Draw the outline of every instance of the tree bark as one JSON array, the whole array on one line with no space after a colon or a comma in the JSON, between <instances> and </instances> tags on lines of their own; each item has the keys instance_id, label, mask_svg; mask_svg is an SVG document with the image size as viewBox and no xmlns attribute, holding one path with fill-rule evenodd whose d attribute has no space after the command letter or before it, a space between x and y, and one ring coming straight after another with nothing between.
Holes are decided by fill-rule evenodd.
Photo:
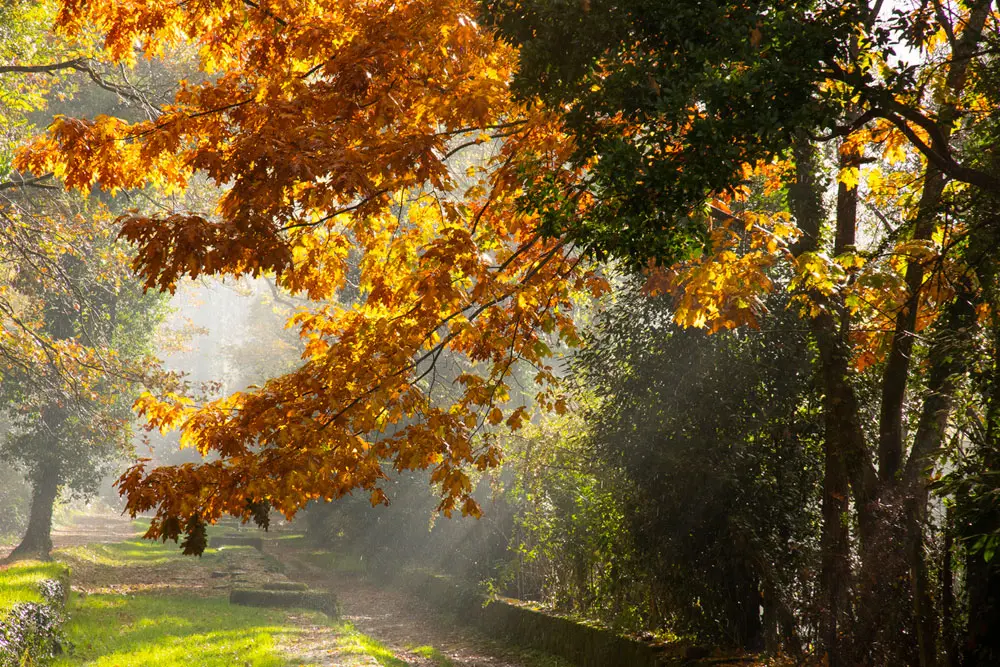
<instances>
[{"instance_id":1,"label":"tree bark","mask_svg":"<svg viewBox=\"0 0 1000 667\"><path fill-rule=\"evenodd\" d=\"M927 569L923 533L929 497L928 473L943 448L947 426L958 385L957 378L965 372L970 354L968 349L970 328L975 320L975 310L967 291L960 290L944 315L929 352L930 377L910 456L903 476L908 489L906 521L907 525L907 550L909 555L913 593L914 617L921 667L936 667L938 653L936 644L938 621L933 592Z\"/></svg>"},{"instance_id":2,"label":"tree bark","mask_svg":"<svg viewBox=\"0 0 1000 667\"><path fill-rule=\"evenodd\" d=\"M883 483L891 484L899 472L903 459L904 442L902 426L905 396L911 358L920 291L924 281L925 269L917 260L908 264L905 276L909 297L896 316L893 336L883 376L881 410L879 428L879 474ZM965 28L954 46L953 58L947 76L946 87L956 100L967 84L969 65L981 39L993 0L979 0L970 12ZM931 238L947 180L945 174L932 164L928 164L917 212L913 238L917 240L927 240ZM959 112L954 102L947 102L939 111L937 124L942 141L949 141Z\"/></svg>"},{"instance_id":3,"label":"tree bark","mask_svg":"<svg viewBox=\"0 0 1000 667\"><path fill-rule=\"evenodd\" d=\"M853 490L859 508L867 508L874 475L865 448L864 437L858 416L858 401L850 379L850 357L845 335L848 329L845 309L835 300L815 293L812 298L822 305L823 312L809 322L819 353L820 379L824 395L824 471L822 504L820 636L830 667L850 664L849 652L843 641L851 620L850 587L851 578L850 557L849 498ZM793 250L796 255L817 250L824 213L821 194L822 184L817 176L819 169L815 147L801 137L795 146L796 182L790 189L790 206L803 233ZM856 192L841 186L838 195L836 240L836 251L845 252L853 240L856 218ZM868 521L862 521L862 535L868 530ZM841 160L852 160L849 154Z\"/></svg>"},{"instance_id":4,"label":"tree bark","mask_svg":"<svg viewBox=\"0 0 1000 667\"><path fill-rule=\"evenodd\" d=\"M996 630L1000 625L1000 565L996 561L986 562L982 553L968 553L966 560L966 587L968 591L968 620L962 664L966 667L984 667L995 666L1000 658L1000 633Z\"/></svg>"},{"instance_id":5,"label":"tree bark","mask_svg":"<svg viewBox=\"0 0 1000 667\"><path fill-rule=\"evenodd\" d=\"M958 652L955 640L954 613L955 603L954 597L953 564L954 506L947 506L944 530L944 541L940 571L942 596L941 607L942 614L941 633L945 659L943 664L947 667L958 667Z\"/></svg>"},{"instance_id":6,"label":"tree bark","mask_svg":"<svg viewBox=\"0 0 1000 667\"><path fill-rule=\"evenodd\" d=\"M826 409L826 434L824 452L824 467L822 510L821 562L822 613L821 620L821 637L825 647L830 667L839 667L846 664L846 654L841 639L850 622L848 586L850 579L850 550L848 514L849 485L846 467L842 454L832 442L831 434L837 427L831 409Z\"/></svg>"},{"instance_id":7,"label":"tree bark","mask_svg":"<svg viewBox=\"0 0 1000 667\"><path fill-rule=\"evenodd\" d=\"M52 548L51 533L53 511L61 480L57 469L44 469L34 484L28 526L20 543L9 556L8 560L30 559L49 560Z\"/></svg>"},{"instance_id":8,"label":"tree bark","mask_svg":"<svg viewBox=\"0 0 1000 667\"><path fill-rule=\"evenodd\" d=\"M847 523L843 520L849 492L845 464L835 441L835 434L838 429L832 417L832 394L827 390L824 405L825 436L824 441L824 473L822 495L822 515L819 636L830 667L838 667L844 663L845 656L841 646L840 638L848 596L845 567L849 568L849 539ZM793 150L796 166L796 180L789 188L789 206L803 234L791 250L796 257L817 250L824 216L819 161L816 148L806 136L798 136ZM829 360L821 359L820 365L824 372L822 383L825 387L831 383L825 372L830 366ZM827 326L819 327L813 322L814 334L825 334ZM830 345L820 345L821 352L830 353Z\"/></svg>"}]
</instances>

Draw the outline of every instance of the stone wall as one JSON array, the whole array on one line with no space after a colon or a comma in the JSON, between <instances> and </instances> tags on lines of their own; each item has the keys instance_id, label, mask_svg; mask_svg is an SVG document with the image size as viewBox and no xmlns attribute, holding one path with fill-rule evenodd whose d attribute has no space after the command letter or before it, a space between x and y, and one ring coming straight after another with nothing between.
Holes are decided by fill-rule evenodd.
<instances>
[{"instance_id":1,"label":"stone wall","mask_svg":"<svg viewBox=\"0 0 1000 667\"><path fill-rule=\"evenodd\" d=\"M407 588L436 607L452 612L495 637L500 637L514 644L538 649L563 658L581 667L661 667L669 665L701 665L742 662L741 659L702 659L705 652L697 647L659 645L620 636L609 630L589 625L520 604L516 601L499 598L488 602L484 596L446 577L419 572L407 572L396 577L396 584Z\"/></svg>"}]
</instances>

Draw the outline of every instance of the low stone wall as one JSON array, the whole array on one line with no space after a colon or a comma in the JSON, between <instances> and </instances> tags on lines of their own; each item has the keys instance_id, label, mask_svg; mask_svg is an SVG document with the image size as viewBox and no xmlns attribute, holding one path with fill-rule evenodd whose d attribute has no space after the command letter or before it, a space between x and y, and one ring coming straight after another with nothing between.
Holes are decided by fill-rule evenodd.
<instances>
[{"instance_id":1,"label":"low stone wall","mask_svg":"<svg viewBox=\"0 0 1000 667\"><path fill-rule=\"evenodd\" d=\"M318 610L333 618L338 618L338 604L335 596L329 593L316 591L302 590L276 590L272 588L255 589L243 588L235 588L231 590L229 600L231 604L246 606L267 607L300 608Z\"/></svg>"},{"instance_id":2,"label":"low stone wall","mask_svg":"<svg viewBox=\"0 0 1000 667\"><path fill-rule=\"evenodd\" d=\"M704 652L696 647L657 645L620 636L606 629L595 627L519 604L515 601L499 598L486 603L485 597L446 577L423 573L406 572L399 575L395 583L409 588L416 594L434 605L457 614L463 619L485 630L492 636L500 636L513 643L541 650L564 658L581 667L661 667L671 665L704 665L738 661L700 659Z\"/></svg>"},{"instance_id":3,"label":"low stone wall","mask_svg":"<svg viewBox=\"0 0 1000 667\"><path fill-rule=\"evenodd\" d=\"M217 536L209 538L209 548L216 548L230 546L248 546L263 552L263 538L255 536L227 535L222 536Z\"/></svg>"},{"instance_id":4,"label":"low stone wall","mask_svg":"<svg viewBox=\"0 0 1000 667\"><path fill-rule=\"evenodd\" d=\"M62 632L69 592L69 573L67 569L59 579L46 579L39 582L39 590L44 602L23 602L15 604L0 617L0 667L18 667L24 665L44 666L50 663L54 657L62 653L64 640Z\"/></svg>"}]
</instances>

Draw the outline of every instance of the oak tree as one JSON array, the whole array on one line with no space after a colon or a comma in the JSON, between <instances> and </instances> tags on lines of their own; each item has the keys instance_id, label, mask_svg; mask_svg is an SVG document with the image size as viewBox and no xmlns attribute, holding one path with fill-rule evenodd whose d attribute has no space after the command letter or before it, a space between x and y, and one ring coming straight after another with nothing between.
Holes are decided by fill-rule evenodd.
<instances>
[{"instance_id":1,"label":"oak tree","mask_svg":"<svg viewBox=\"0 0 1000 667\"><path fill-rule=\"evenodd\" d=\"M441 493L440 510L478 514L467 467L486 469L498 464L500 453L489 432L495 427L517 428L528 416L525 407L503 409L514 362L532 364L541 404L556 404L546 387L555 377L546 360L548 335L574 341L573 294L603 291L604 280L586 270L579 245L539 234L538 220L519 199L522 176L529 168L556 183L578 177L566 164L572 148L553 116L514 102L508 87L515 54L478 25L475 5L464 1L211 3L63 2L56 24L64 34L103 33L106 58L128 65L138 59L185 40L197 43L206 81L182 85L175 101L150 121L131 123L102 115L90 120L60 118L18 157L18 168L34 174L52 173L73 188L119 190L155 185L168 192L183 187L194 174L204 174L225 191L215 210L123 216L122 236L138 248L137 268L150 286L170 290L183 276L273 274L279 288L312 299L313 306L292 318L306 345L301 367L249 390L198 406L181 396L143 396L136 406L153 427L182 429L181 443L218 456L202 464L150 469L141 461L120 480L131 512L156 511L148 536L175 537L186 532L185 550L197 553L204 545L203 524L227 513L249 518L266 503L290 516L312 499L340 497L360 487L376 502L385 502L383 460L400 470L428 468ZM485 370L458 377L459 395L443 404L434 401L434 362L446 349L466 356ZM346 284L352 253L357 256L359 302L346 308L335 301ZM483 158L459 174L452 166L457 155L475 149ZM569 205L586 208L593 202L580 196Z\"/></svg>"}]
</instances>

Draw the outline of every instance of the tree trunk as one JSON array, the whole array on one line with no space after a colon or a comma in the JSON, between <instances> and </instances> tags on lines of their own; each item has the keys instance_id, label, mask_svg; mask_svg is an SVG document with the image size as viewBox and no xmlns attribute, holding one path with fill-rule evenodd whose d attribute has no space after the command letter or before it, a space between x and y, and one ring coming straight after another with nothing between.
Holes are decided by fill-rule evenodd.
<instances>
[{"instance_id":1,"label":"tree trunk","mask_svg":"<svg viewBox=\"0 0 1000 667\"><path fill-rule=\"evenodd\" d=\"M955 605L953 587L953 562L954 506L947 506L946 512L943 550L940 571L942 598L941 604L942 618L941 635L945 659L943 664L947 667L959 667L957 646L955 640L954 611Z\"/></svg>"},{"instance_id":2,"label":"tree trunk","mask_svg":"<svg viewBox=\"0 0 1000 667\"><path fill-rule=\"evenodd\" d=\"M53 509L61 480L58 471L54 469L45 469L34 483L28 526L25 534L20 543L9 556L7 560L15 560L32 558L42 560L49 560L52 548L51 533Z\"/></svg>"},{"instance_id":3,"label":"tree trunk","mask_svg":"<svg viewBox=\"0 0 1000 667\"><path fill-rule=\"evenodd\" d=\"M913 584L914 626L917 635L921 667L935 667L937 663L937 649L938 621L931 582L927 573L923 534L929 497L929 473L942 449L955 395L958 388L957 378L965 372L970 357L968 332L975 320L975 310L971 300L971 288L961 289L944 314L928 355L930 377L910 456L904 471L904 480L907 485L907 549L910 559L910 573Z\"/></svg>"},{"instance_id":4,"label":"tree trunk","mask_svg":"<svg viewBox=\"0 0 1000 667\"><path fill-rule=\"evenodd\" d=\"M841 640L849 625L849 606L848 583L850 579L850 550L848 520L848 478L842 453L835 450L831 429L836 427L831 418L832 410L826 409L827 421L824 449L824 467L822 510L821 569L822 609L821 622L821 637L830 667L838 667L845 664L846 655Z\"/></svg>"},{"instance_id":5,"label":"tree trunk","mask_svg":"<svg viewBox=\"0 0 1000 667\"><path fill-rule=\"evenodd\" d=\"M936 667L938 622L933 585L928 574L924 551L924 529L928 498L928 471L942 445L955 389L954 375L964 370L953 349L953 338L961 338L962 327L947 321L928 357L932 375L909 459L904 463L904 408L908 381L912 375L913 345L921 290L925 286L926 269L918 260L909 262L905 276L909 297L896 315L893 335L882 378L878 449L879 487L874 499L879 516L872 550L862 545L862 579L877 590L886 586L878 581L888 582L888 590L864 599L865 615L875 623L861 634L877 649L882 644L886 658L897 664L916 662L923 667ZM947 72L946 86L957 100L967 84L969 64L980 42L992 0L974 1L960 36L953 43L953 56ZM931 239L939 215L946 182L945 174L932 165L927 166L913 232L914 240ZM959 111L953 101L946 101L938 111L938 150L946 151ZM965 295L960 294L945 317L970 321ZM909 578L911 609L886 608L881 600L905 600L900 584ZM901 628L908 628L913 638L891 641L894 635L899 639Z\"/></svg>"},{"instance_id":6,"label":"tree trunk","mask_svg":"<svg viewBox=\"0 0 1000 667\"><path fill-rule=\"evenodd\" d=\"M1000 566L995 562L986 562L982 553L969 553L966 560L966 587L968 591L968 621L963 663L964 667L984 667L997 665L1000 660L1000 632L996 632L1000 625Z\"/></svg>"},{"instance_id":7,"label":"tree trunk","mask_svg":"<svg viewBox=\"0 0 1000 667\"><path fill-rule=\"evenodd\" d=\"M928 571L923 541L923 521L926 505L926 501L923 507L911 513L910 520L912 525L910 529L909 549L911 561L911 578L913 589L913 606L915 627L917 635L920 667L937 667L938 646L937 641L939 625L932 587Z\"/></svg>"},{"instance_id":8,"label":"tree trunk","mask_svg":"<svg viewBox=\"0 0 1000 667\"><path fill-rule=\"evenodd\" d=\"M824 312L809 321L820 355L820 379L824 394L824 477L823 481L820 598L820 638L830 667L849 664L848 653L842 641L850 620L850 537L848 516L851 472L859 477L864 460L863 437L857 417L857 402L849 375L849 358L842 336L844 330L833 313L843 314L843 309L820 294L809 295L824 305ZM807 138L798 136L794 150L796 165L796 183L789 188L789 204L803 234L792 250L796 256L818 250L824 213L821 193L824 186L817 174L820 172L817 151ZM841 188L838 194L837 240L839 250L852 240L856 209L850 206L851 192Z\"/></svg>"}]
</instances>

